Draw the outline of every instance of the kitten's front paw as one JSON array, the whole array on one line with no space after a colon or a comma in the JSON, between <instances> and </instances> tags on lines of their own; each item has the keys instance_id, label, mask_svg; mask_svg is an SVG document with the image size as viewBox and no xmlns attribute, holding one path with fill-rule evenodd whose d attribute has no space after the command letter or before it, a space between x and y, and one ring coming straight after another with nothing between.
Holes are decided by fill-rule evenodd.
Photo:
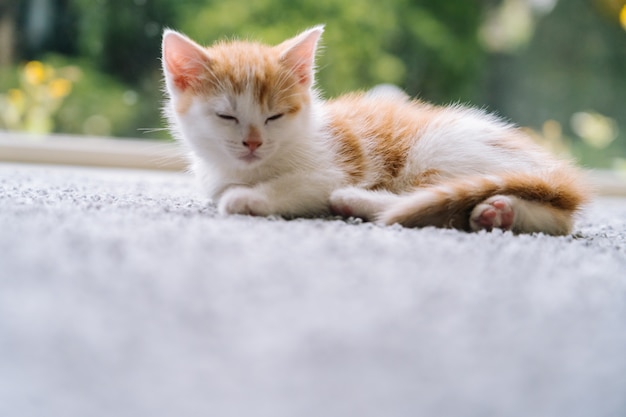
<instances>
[{"instance_id":1,"label":"kitten's front paw","mask_svg":"<svg viewBox=\"0 0 626 417\"><path fill-rule=\"evenodd\" d=\"M239 214L259 216L266 216L271 214L270 205L266 197L259 192L251 188L237 187L226 191L220 199L218 206L218 210L220 214Z\"/></svg>"}]
</instances>

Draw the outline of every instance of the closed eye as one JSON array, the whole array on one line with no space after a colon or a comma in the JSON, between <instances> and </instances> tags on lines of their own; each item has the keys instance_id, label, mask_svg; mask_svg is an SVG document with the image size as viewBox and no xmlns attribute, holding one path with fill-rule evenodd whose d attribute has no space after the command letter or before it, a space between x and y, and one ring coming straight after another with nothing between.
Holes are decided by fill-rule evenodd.
<instances>
[{"instance_id":1,"label":"closed eye","mask_svg":"<svg viewBox=\"0 0 626 417\"><path fill-rule=\"evenodd\" d=\"M233 122L237 123L239 122L237 118L231 115L227 114L220 113L216 113L216 115L220 118L224 120L235 121Z\"/></svg>"},{"instance_id":2,"label":"closed eye","mask_svg":"<svg viewBox=\"0 0 626 417\"><path fill-rule=\"evenodd\" d=\"M284 115L283 113L279 113L269 117L266 120L266 124L271 121L274 121L279 119Z\"/></svg>"}]
</instances>

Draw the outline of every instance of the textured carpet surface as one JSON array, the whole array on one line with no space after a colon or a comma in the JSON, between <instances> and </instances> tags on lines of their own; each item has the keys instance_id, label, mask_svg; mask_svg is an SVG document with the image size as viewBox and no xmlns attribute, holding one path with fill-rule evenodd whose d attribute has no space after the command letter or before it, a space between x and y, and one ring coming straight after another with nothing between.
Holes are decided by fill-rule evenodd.
<instances>
[{"instance_id":1,"label":"textured carpet surface","mask_svg":"<svg viewBox=\"0 0 626 417\"><path fill-rule=\"evenodd\" d=\"M501 232L470 234L449 230L380 227L352 220L256 218L243 216L220 217L197 191L192 179L182 174L0 164L0 416L209 416L328 417L411 416L626 416L626 201L599 198L583 214L572 237L518 236Z\"/></svg>"}]
</instances>

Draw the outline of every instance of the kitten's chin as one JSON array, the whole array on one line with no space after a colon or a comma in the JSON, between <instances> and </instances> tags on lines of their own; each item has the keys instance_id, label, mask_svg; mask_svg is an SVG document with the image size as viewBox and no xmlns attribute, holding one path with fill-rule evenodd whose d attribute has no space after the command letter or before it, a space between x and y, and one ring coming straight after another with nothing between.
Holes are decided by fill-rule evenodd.
<instances>
[{"instance_id":1,"label":"kitten's chin","mask_svg":"<svg viewBox=\"0 0 626 417\"><path fill-rule=\"evenodd\" d=\"M260 152L256 151L243 154L236 155L236 158L240 165L242 165L247 168L251 168L252 167L256 168L272 159L274 154L273 150L269 149L265 149L265 152Z\"/></svg>"},{"instance_id":2,"label":"kitten's chin","mask_svg":"<svg viewBox=\"0 0 626 417\"><path fill-rule=\"evenodd\" d=\"M266 161L267 158L260 156L256 154L246 154L248 155L238 156L237 159L239 165L244 168L255 168L259 166Z\"/></svg>"},{"instance_id":3,"label":"kitten's chin","mask_svg":"<svg viewBox=\"0 0 626 417\"><path fill-rule=\"evenodd\" d=\"M239 160L244 162L244 163L249 165L252 164L257 164L261 162L262 158L257 155L253 154L249 154L238 158L240 159Z\"/></svg>"}]
</instances>

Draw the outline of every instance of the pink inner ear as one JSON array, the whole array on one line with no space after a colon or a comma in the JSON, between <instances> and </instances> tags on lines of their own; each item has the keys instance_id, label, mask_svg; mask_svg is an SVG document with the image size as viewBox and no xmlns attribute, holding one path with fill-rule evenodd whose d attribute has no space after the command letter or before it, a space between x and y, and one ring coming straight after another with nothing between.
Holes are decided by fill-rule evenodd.
<instances>
[{"instance_id":1,"label":"pink inner ear","mask_svg":"<svg viewBox=\"0 0 626 417\"><path fill-rule=\"evenodd\" d=\"M311 65L301 64L301 65L295 67L295 73L297 74L300 84L306 85L310 85L312 81L312 67Z\"/></svg>"},{"instance_id":2,"label":"pink inner ear","mask_svg":"<svg viewBox=\"0 0 626 417\"><path fill-rule=\"evenodd\" d=\"M184 91L198 82L198 79L208 61L208 57L202 48L190 40L175 32L171 31L166 33L163 40L163 61L166 72L170 75L174 84L179 90Z\"/></svg>"}]
</instances>

